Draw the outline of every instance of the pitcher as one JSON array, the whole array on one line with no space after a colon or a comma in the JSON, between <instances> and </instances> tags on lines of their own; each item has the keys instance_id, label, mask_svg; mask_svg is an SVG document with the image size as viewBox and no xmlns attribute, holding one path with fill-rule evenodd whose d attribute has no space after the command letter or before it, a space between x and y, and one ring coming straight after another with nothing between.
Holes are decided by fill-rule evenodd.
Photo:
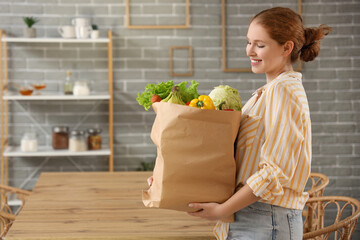
<instances>
[{"instance_id":1,"label":"pitcher","mask_svg":"<svg viewBox=\"0 0 360 240\"><path fill-rule=\"evenodd\" d=\"M72 18L72 23L75 27L75 30L76 38L80 39L84 39L89 38L89 37L91 33L92 29L87 18L74 18L73 20Z\"/></svg>"}]
</instances>

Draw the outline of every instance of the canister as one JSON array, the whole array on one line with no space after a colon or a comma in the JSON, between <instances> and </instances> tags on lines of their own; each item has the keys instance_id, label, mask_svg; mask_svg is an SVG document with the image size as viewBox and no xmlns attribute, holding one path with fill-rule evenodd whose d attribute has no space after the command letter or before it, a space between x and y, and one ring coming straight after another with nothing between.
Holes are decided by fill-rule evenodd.
<instances>
[{"instance_id":1,"label":"canister","mask_svg":"<svg viewBox=\"0 0 360 240\"><path fill-rule=\"evenodd\" d=\"M69 150L73 152L86 151L87 149L85 134L85 132L80 130L73 130L72 132L71 130L70 139Z\"/></svg>"},{"instance_id":2,"label":"canister","mask_svg":"<svg viewBox=\"0 0 360 240\"><path fill-rule=\"evenodd\" d=\"M52 139L52 145L53 149L68 149L69 143L69 127L65 126L55 126L54 128L53 126Z\"/></svg>"},{"instance_id":3,"label":"canister","mask_svg":"<svg viewBox=\"0 0 360 240\"><path fill-rule=\"evenodd\" d=\"M100 134L103 131L99 128L91 128L89 129L88 130L88 149L91 150L97 150L101 149L102 145L102 138Z\"/></svg>"}]
</instances>

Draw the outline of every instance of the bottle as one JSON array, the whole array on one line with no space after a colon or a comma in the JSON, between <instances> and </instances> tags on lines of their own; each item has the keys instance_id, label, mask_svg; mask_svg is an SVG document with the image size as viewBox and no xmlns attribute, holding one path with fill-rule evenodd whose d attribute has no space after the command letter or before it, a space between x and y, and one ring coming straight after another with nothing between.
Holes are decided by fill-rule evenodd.
<instances>
[{"instance_id":1,"label":"bottle","mask_svg":"<svg viewBox=\"0 0 360 240\"><path fill-rule=\"evenodd\" d=\"M69 150L72 152L86 151L87 150L87 146L86 142L85 135L84 131L77 130L73 130L72 132L71 130L71 134L69 142Z\"/></svg>"},{"instance_id":2,"label":"bottle","mask_svg":"<svg viewBox=\"0 0 360 240\"><path fill-rule=\"evenodd\" d=\"M72 75L70 71L67 71L67 75L63 86L63 90L65 95L72 95L73 93L73 81L71 75Z\"/></svg>"},{"instance_id":3,"label":"bottle","mask_svg":"<svg viewBox=\"0 0 360 240\"><path fill-rule=\"evenodd\" d=\"M21 140L21 151L24 152L36 152L38 147L38 143L37 139L36 134L35 132L25 132Z\"/></svg>"}]
</instances>

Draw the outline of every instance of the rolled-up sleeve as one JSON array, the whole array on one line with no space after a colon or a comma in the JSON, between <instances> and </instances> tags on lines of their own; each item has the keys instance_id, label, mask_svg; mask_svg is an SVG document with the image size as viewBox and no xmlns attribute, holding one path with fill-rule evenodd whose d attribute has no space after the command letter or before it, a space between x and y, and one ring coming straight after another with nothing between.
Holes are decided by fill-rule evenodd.
<instances>
[{"instance_id":1,"label":"rolled-up sleeve","mask_svg":"<svg viewBox=\"0 0 360 240\"><path fill-rule=\"evenodd\" d=\"M301 101L296 95L296 90L286 85L285 83L280 82L275 84L266 90L265 114L263 118L264 122L264 141L261 147L260 160L258 166L258 170L245 181L253 191L255 195L265 200L272 200L273 198L284 194L283 187L290 183L294 175L295 170L298 164L300 157L304 139L303 124L303 111Z\"/></svg>"}]
</instances>

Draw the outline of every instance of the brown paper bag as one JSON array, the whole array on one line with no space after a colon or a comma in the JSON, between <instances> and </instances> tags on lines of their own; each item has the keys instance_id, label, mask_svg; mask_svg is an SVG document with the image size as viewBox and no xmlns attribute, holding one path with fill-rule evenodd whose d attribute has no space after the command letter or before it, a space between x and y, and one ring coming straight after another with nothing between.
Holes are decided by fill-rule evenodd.
<instances>
[{"instance_id":1,"label":"brown paper bag","mask_svg":"<svg viewBox=\"0 0 360 240\"><path fill-rule=\"evenodd\" d=\"M234 143L239 129L241 112L233 111L204 110L187 106L163 102L159 102L152 105L155 112L157 114L151 132L151 138L157 147L157 156L153 173L153 184L149 189L143 192L143 202L146 207L152 207L190 212L195 210L192 208L188 208L188 204L192 202L214 202L221 203L225 201L234 194L236 177L236 166L234 156Z\"/></svg>"}]
</instances>

